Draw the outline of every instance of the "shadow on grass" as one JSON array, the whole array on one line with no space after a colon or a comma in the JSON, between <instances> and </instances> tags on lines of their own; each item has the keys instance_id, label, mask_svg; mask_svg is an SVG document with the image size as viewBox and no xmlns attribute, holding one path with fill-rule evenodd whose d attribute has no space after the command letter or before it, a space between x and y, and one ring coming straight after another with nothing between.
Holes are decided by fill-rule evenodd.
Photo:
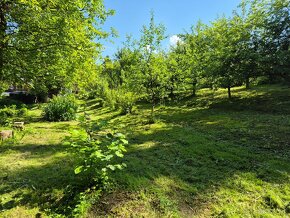
<instances>
[{"instance_id":1,"label":"shadow on grass","mask_svg":"<svg viewBox=\"0 0 290 218\"><path fill-rule=\"evenodd\" d=\"M131 144L129 151L124 160L128 167L124 170L115 174L115 178L123 191L130 192L146 188L149 192L156 193L152 184L156 184L156 179L164 176L176 181L168 187L172 190L164 194L170 198L173 192L178 198L177 204L194 208L192 214L204 209L200 202L211 201L207 197L212 195L228 178L232 178L237 173L251 172L264 181L275 184L282 184L288 181L282 171L290 172L290 168L284 168L290 157L281 159L279 155L272 152L256 150L254 147L237 145L233 139L221 139L219 133L215 135L216 128L206 123L204 111L192 111L187 113L180 114L179 118L173 115L177 120L160 116L169 125L154 130L154 125L147 131L132 133L130 137ZM41 166L22 168L16 171L9 172L8 178L1 178L0 194L12 193L12 199L1 205L1 209L9 209L19 206L39 207L43 211L47 210L68 216L76 203L73 199L82 189L82 179L74 175L73 168L73 159L68 157L53 160L52 162ZM13 146L11 149L22 153L29 152L33 153L40 158L47 155L51 155L55 152L65 151L65 147L57 145L50 146L32 145ZM112 207L126 199L111 201L109 205L101 203L97 206L103 210L100 214L110 214ZM159 200L155 199L151 203L153 208L162 214L164 209ZM191 120L186 118L200 117L204 121L196 125ZM216 117L212 117L208 112L208 121ZM276 165L268 165L272 160ZM123 198L127 197L122 192Z\"/></svg>"},{"instance_id":2,"label":"shadow on grass","mask_svg":"<svg viewBox=\"0 0 290 218\"><path fill-rule=\"evenodd\" d=\"M101 108L102 108L103 103L101 99L91 99L93 100L88 100L86 103L82 104L82 106L80 110L77 112L81 113L89 111L94 110Z\"/></svg>"},{"instance_id":3,"label":"shadow on grass","mask_svg":"<svg viewBox=\"0 0 290 218\"><path fill-rule=\"evenodd\" d=\"M67 151L66 146L56 145L34 145L11 146L5 146L7 147L0 150L1 154L6 151L15 151L20 152L22 156L29 152L29 159L27 156L25 161L31 161L35 158L41 159L46 158L45 163L34 164L11 170L8 170L0 176L0 194L3 196L10 196L8 200L0 201L0 210L3 211L22 206L30 208L38 207L42 213L70 215L77 202L75 198L80 192L84 191L86 187L84 187L85 181L82 177L74 175L74 169L75 163L74 158L67 153L67 154L59 156L54 154Z\"/></svg>"},{"instance_id":4,"label":"shadow on grass","mask_svg":"<svg viewBox=\"0 0 290 218\"><path fill-rule=\"evenodd\" d=\"M290 106L289 108L290 102L290 95L288 98L284 95L280 96L276 94L275 95L271 94L266 94L268 95L258 96L254 98L233 98L230 100L227 99L216 102L211 105L210 108L219 109L227 111L252 111L260 113L277 114L279 114L290 115Z\"/></svg>"},{"instance_id":5,"label":"shadow on grass","mask_svg":"<svg viewBox=\"0 0 290 218\"><path fill-rule=\"evenodd\" d=\"M275 103L282 102L283 106L281 110L282 115L272 111L260 114L258 109L261 103L260 99L255 103L251 103L242 110L238 110L241 105L247 105L248 99L239 99L229 105L222 99L210 104L209 108L201 109L170 107L156 111L161 124L145 125L136 120L137 116L126 116L120 117L113 113L109 115L107 110L102 110L98 115L105 114L110 127L120 126L120 122L125 122L123 131L130 127L128 135L130 143L129 150L124 160L128 167L120 172L116 172L114 178L118 183L119 190L108 199L104 198L97 206L97 215L114 215L112 208L117 205L121 205L132 196L125 194L145 190L153 195L161 195L166 198L175 200L178 208L185 207L190 215L197 214L206 208L210 202L214 201L214 193L229 180L237 175L247 173L253 174L255 178L274 185L289 184L290 162L289 148L290 142L287 134L290 130L289 119L285 118L288 113L284 106L289 104L284 98L276 98L270 101L276 107ZM1 209L7 209L23 205L33 207L37 206L43 211L47 209L60 214L69 215L75 203L74 198L82 188L82 179L73 174L73 159L65 157L53 161L44 165L24 168L9 172L9 176L1 179L0 194L11 193L12 199L1 205ZM51 146L48 152L44 146L24 145L20 148L11 148L22 153L31 152L40 157L53 154L53 152L61 152L64 147ZM161 200L155 198L150 201L151 207L162 215L167 208L171 209L172 204L165 205ZM166 187L162 187L158 180L165 177L173 181ZM143 125L141 129L133 128L136 123Z\"/></svg>"},{"instance_id":6,"label":"shadow on grass","mask_svg":"<svg viewBox=\"0 0 290 218\"><path fill-rule=\"evenodd\" d=\"M239 99L227 105L225 100L221 99L216 101L208 108L201 109L170 107L158 110L156 115L161 122L139 129L131 129L128 135L131 145L128 153L125 157L125 162L128 166L123 172L117 172L115 179L119 184L119 189L93 208L98 215L113 215L116 211L116 207L123 208L125 200L132 201L132 197L129 193L145 190L157 196L159 192L176 202L178 208L188 208L190 216L197 214L208 206L215 199L214 195L217 190L237 175L250 174L259 181L269 183L274 186L279 185L285 185L289 183L290 165L290 140L288 136L290 129L290 119L286 117L290 102L283 98L269 95L252 99ZM160 214L164 214L164 205L160 199L150 200L151 207ZM270 107L274 108L281 103L280 113L266 108L264 113L260 113L261 104L271 101ZM157 188L159 178L165 177L174 181L170 186ZM127 129L137 122L134 116L125 120ZM119 125L123 118L115 118L111 126ZM238 109L245 104L243 111ZM261 103L260 98L266 102ZM124 198L120 201L120 195ZM161 191L167 189L171 191ZM117 199L115 202L112 197Z\"/></svg>"},{"instance_id":7,"label":"shadow on grass","mask_svg":"<svg viewBox=\"0 0 290 218\"><path fill-rule=\"evenodd\" d=\"M0 205L2 210L8 210L12 208L20 206L39 207L43 211L47 209L54 212L58 212L62 210L62 214L66 212L67 206L73 204L73 192L67 188L76 186L79 182L74 175L73 169L69 168L64 160L59 160L49 164L39 167L28 167L21 170L21 172L13 172L9 173L8 177L2 180L2 184L0 187L0 194L11 194L11 199L3 204ZM64 204L60 204L60 201L64 203L64 199L70 199L71 202L68 201ZM70 195L70 197L66 196Z\"/></svg>"},{"instance_id":8,"label":"shadow on grass","mask_svg":"<svg viewBox=\"0 0 290 218\"><path fill-rule=\"evenodd\" d=\"M67 149L67 147L66 147L61 144L48 145L30 144L21 145L11 144L4 145L0 147L0 154L2 154L9 151L10 152L18 152L22 154L29 153L30 155L30 157L38 157L36 158L46 157L61 152L65 152Z\"/></svg>"},{"instance_id":9,"label":"shadow on grass","mask_svg":"<svg viewBox=\"0 0 290 218\"><path fill-rule=\"evenodd\" d=\"M251 173L257 178L263 181L273 184L287 184L290 179L286 176L290 173L289 161L289 157L282 159L273 152L257 151L253 148L237 146L229 142L220 142L209 137L205 134L195 133L193 129L187 129L176 127L170 129L157 131L149 134L138 134L134 136L134 143L131 148L124 161L127 165L126 169L116 175L115 180L119 182L120 188L120 195L122 196L127 192L138 192L145 189L146 191L155 195L164 195L165 197L177 202L178 208L187 208L192 211L187 213L197 214L200 211L204 210L214 197L214 193L230 179L238 174ZM127 200L131 200L129 196L126 200L126 193L122 200L117 200L109 199L110 204L105 203L97 205L99 214L103 215L112 214L112 208L122 205ZM150 201L152 209L164 215L164 206L160 199L154 199ZM162 178L165 177L173 181L168 187L164 187L157 182L158 178ZM113 197L118 199L118 195Z\"/></svg>"}]
</instances>

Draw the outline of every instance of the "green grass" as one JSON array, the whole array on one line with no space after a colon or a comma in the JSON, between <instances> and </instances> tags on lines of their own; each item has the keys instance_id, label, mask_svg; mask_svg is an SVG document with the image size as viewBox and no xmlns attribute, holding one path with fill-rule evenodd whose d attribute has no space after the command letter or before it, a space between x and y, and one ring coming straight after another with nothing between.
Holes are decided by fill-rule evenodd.
<instances>
[{"instance_id":1,"label":"green grass","mask_svg":"<svg viewBox=\"0 0 290 218\"><path fill-rule=\"evenodd\" d=\"M168 103L156 110L157 123L149 125L147 121L150 111L147 105L139 104L133 115L120 116L117 111L111 111L107 108L99 108L95 101L89 101L86 108L94 121L107 121L107 127L127 134L130 144L124 160L128 167L114 174L116 185L110 193L105 194L89 212L88 217L286 217L290 216L290 88L285 86L272 85L256 87L249 90L241 88L233 89L233 99L228 101L226 90L200 90L196 98L185 98L179 103ZM26 135L15 145L1 145L0 154L0 217L34 217L38 213L45 217L46 211L65 214L64 206L69 204L73 196L68 196L70 186L81 184L81 179L73 173L73 159L61 143L68 129L77 127L77 122L47 123L39 120L40 112L37 108L30 112L30 122L27 126Z\"/></svg>"}]
</instances>

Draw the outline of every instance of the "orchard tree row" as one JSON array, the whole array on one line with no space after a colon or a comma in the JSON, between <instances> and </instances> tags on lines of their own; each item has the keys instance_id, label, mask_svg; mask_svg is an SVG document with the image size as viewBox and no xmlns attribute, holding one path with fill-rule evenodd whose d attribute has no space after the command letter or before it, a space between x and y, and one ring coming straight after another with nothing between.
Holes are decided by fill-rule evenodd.
<instances>
[{"instance_id":1,"label":"orchard tree row","mask_svg":"<svg viewBox=\"0 0 290 218\"><path fill-rule=\"evenodd\" d=\"M80 92L100 97L113 107L128 108L123 112L130 112L133 103L137 98L147 99L152 105L152 112L159 101L166 98L174 98L181 93L188 92L194 95L198 88L205 87L216 88L220 87L228 89L229 99L231 95L231 87L244 84L249 88L251 80L263 76L271 82L277 80L290 81L290 54L289 47L290 29L289 0L243 0L231 17L220 17L208 25L198 22L189 32L178 34L180 41L169 49L164 49L164 41L167 37L165 26L155 23L153 13L149 25L142 28L140 38L136 39L129 37L113 58L104 58L102 64L100 62L102 47L101 41L113 34L102 30L102 25L108 16L114 13L110 10L106 10L102 0L0 0L0 91L5 90L10 84L20 84L27 87L31 93L42 98L58 94L61 90L68 90Z\"/></svg>"},{"instance_id":2,"label":"orchard tree row","mask_svg":"<svg viewBox=\"0 0 290 218\"><path fill-rule=\"evenodd\" d=\"M238 8L229 18L223 16L218 18L209 25L205 25L201 21L191 28L190 32L179 34L179 42L167 51L163 49L162 43L166 36L166 30L163 25L155 23L153 12L149 25L143 27L140 39L133 39L129 36L122 49L121 47L113 58L106 57L101 67L100 82L93 89L101 91L108 88L113 92L132 92L142 98L146 98L152 105L152 113L157 102L165 98L173 98L180 93L190 91L194 97L197 89L201 87L218 88L226 88L228 92L228 97L231 98L231 87L245 85L248 89L252 80L262 76L270 82L281 81L290 82L290 52L289 48L290 38L290 2L286 0L260 0L258 1L243 1ZM95 93L101 95L103 93Z\"/></svg>"}]
</instances>

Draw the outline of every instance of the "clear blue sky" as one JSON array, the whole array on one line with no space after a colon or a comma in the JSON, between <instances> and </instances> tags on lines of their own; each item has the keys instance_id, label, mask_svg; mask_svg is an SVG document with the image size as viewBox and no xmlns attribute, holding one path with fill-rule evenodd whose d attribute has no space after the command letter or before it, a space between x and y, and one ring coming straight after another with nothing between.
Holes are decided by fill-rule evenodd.
<instances>
[{"instance_id":1,"label":"clear blue sky","mask_svg":"<svg viewBox=\"0 0 290 218\"><path fill-rule=\"evenodd\" d=\"M163 23L167 29L167 34L169 37L190 30L190 27L196 23L199 19L203 22L208 24L209 22L214 20L219 15L223 15L230 16L232 11L237 7L241 0L105 0L105 4L106 8L113 9L116 11L115 15L107 19L104 27L107 31L110 27L114 27L117 31L120 37L112 39L115 43L105 42L105 50L102 54L111 56L116 52L118 48L122 47L122 44L125 40L126 34L132 34L134 38L139 38L142 26L149 23L150 15L150 11L153 10L155 14L155 19L156 23ZM169 38L165 44L169 46Z\"/></svg>"}]
</instances>

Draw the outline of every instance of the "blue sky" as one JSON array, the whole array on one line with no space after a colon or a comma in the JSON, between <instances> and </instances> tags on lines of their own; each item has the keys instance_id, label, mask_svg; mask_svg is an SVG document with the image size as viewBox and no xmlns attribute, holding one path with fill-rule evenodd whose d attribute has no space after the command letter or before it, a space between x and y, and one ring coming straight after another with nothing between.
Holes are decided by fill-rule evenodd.
<instances>
[{"instance_id":1,"label":"blue sky","mask_svg":"<svg viewBox=\"0 0 290 218\"><path fill-rule=\"evenodd\" d=\"M105 0L105 4L106 8L113 9L116 11L115 15L108 18L105 24L104 29L108 30L110 27L114 27L118 31L119 37L113 39L114 43L106 42L104 43L105 49L103 54L111 56L116 52L118 48L122 47L122 42L124 42L127 34L132 34L134 38L139 38L142 26L149 23L150 15L150 11L153 10L155 14L155 19L156 23L162 23L166 26L167 30L166 32L169 37L166 42L164 42L165 47L169 47L170 42L170 38L176 34L183 33L190 30L190 27L196 23L200 19L202 22L207 23L214 20L219 15L223 15L230 16L232 11L237 7L241 0Z\"/></svg>"}]
</instances>

